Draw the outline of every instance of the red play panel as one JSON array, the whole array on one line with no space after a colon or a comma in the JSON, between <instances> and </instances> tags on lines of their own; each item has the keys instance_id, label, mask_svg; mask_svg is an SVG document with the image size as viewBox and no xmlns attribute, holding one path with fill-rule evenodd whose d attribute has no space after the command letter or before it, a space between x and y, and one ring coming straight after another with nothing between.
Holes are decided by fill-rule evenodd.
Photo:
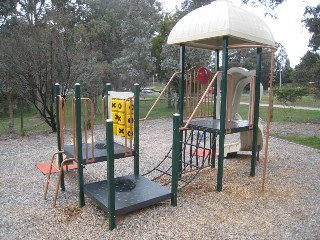
<instances>
[{"instance_id":1,"label":"red play panel","mask_svg":"<svg viewBox=\"0 0 320 240\"><path fill-rule=\"evenodd\" d=\"M196 149L198 150L193 153L194 154L195 154L200 157L205 157L206 158L208 156L209 152L209 150L200 149Z\"/></svg>"},{"instance_id":2,"label":"red play panel","mask_svg":"<svg viewBox=\"0 0 320 240\"><path fill-rule=\"evenodd\" d=\"M208 157L209 153L209 150L205 149L207 150L205 150L201 148L197 149L197 151L194 151L193 154L198 156L201 157L206 157L204 158ZM219 149L216 150L218 156Z\"/></svg>"},{"instance_id":3,"label":"red play panel","mask_svg":"<svg viewBox=\"0 0 320 240\"><path fill-rule=\"evenodd\" d=\"M44 174L48 174L49 173L50 165L52 163L48 162L42 162L37 164L36 163L36 167ZM68 170L77 169L77 167L78 167L76 162L72 162L74 163L68 165ZM59 171L54 167L52 167L51 172L51 173L55 173ZM64 170L66 171L66 166L64 166Z\"/></svg>"}]
</instances>

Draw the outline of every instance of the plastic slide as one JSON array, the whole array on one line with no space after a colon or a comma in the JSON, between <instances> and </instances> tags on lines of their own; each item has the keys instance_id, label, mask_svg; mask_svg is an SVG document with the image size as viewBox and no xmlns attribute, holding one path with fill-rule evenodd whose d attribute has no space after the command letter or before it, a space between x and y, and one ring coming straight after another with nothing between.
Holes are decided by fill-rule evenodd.
<instances>
[{"instance_id":1,"label":"plastic slide","mask_svg":"<svg viewBox=\"0 0 320 240\"><path fill-rule=\"evenodd\" d=\"M250 71L243 68L235 67L228 70L228 74L231 74L233 77L233 84L234 94L232 104L233 111L232 112L232 118L235 120L242 120L242 118L238 112L239 107L242 93L244 89L250 82L253 76L255 76L255 71ZM251 129L250 131L240 132L240 141L232 143L225 144L224 148L224 153L225 157L231 153L235 153L239 151L252 151L252 144L253 132ZM263 127L260 119L259 118L258 129L258 151L261 151L263 144ZM217 118L219 118L220 108L220 97L218 93L217 100ZM263 87L260 83L260 99L263 93ZM218 89L220 89L221 78L218 78Z\"/></svg>"}]
</instances>

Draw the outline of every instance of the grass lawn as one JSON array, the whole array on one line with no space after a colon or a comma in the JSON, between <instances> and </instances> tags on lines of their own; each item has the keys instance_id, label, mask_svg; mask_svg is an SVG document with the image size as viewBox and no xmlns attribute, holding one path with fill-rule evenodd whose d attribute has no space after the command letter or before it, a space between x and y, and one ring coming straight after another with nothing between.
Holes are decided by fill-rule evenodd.
<instances>
[{"instance_id":1,"label":"grass lawn","mask_svg":"<svg viewBox=\"0 0 320 240\"><path fill-rule=\"evenodd\" d=\"M21 118L20 113L18 113L14 114L14 128L16 133L23 135L27 132L30 131L50 131L51 128L38 116L36 110L32 110L29 112L27 112L23 114L23 127L21 130ZM7 133L8 129L9 120L6 116L2 116L1 118L0 116L0 136Z\"/></svg>"},{"instance_id":2,"label":"grass lawn","mask_svg":"<svg viewBox=\"0 0 320 240\"><path fill-rule=\"evenodd\" d=\"M307 123L311 123L320 122L320 111L308 110L300 110L288 108L289 109L277 108L273 108L273 117L272 121L275 122L288 122ZM268 111L268 107L262 107L261 105L260 110L260 117L265 121L267 121ZM242 105L240 105L240 107L239 112L241 116L247 116L248 106Z\"/></svg>"},{"instance_id":3,"label":"grass lawn","mask_svg":"<svg viewBox=\"0 0 320 240\"><path fill-rule=\"evenodd\" d=\"M320 121L320 112L311 110L301 110L291 109L273 108L273 121L278 122L319 123ZM22 131L20 129L20 124L21 122L19 113L16 114L14 120L15 132L23 135L26 131L51 131L50 127L37 115L35 109L27 113L24 113L24 125ZM165 117L170 117L176 112L175 108L168 108L167 101L166 99L162 99L155 108L148 118L149 119L155 119ZM277 136L294 142L313 147L320 148L320 140L318 137L304 138L297 136L283 137L285 136ZM140 104L140 118L144 118L154 102L157 96L147 96L141 97ZM295 106L320 107L320 100L316 100L311 96L305 96ZM8 122L8 118L4 116L0 116L0 135L7 133ZM67 119L67 128L71 127L72 110L71 105L71 96L67 101L67 111L66 115ZM248 105L240 105L239 113L245 120L247 115L248 109ZM267 121L267 114L268 108L261 106L260 109L260 117L265 121ZM97 111L95 120L95 124L101 124L102 120L101 111ZM245 94L240 100L245 102L249 100ZM261 103L267 103L267 96L263 96ZM275 98L274 104L279 104ZM101 106L100 102L97 106Z\"/></svg>"},{"instance_id":4,"label":"grass lawn","mask_svg":"<svg viewBox=\"0 0 320 240\"><path fill-rule=\"evenodd\" d=\"M299 100L292 105L291 106L307 107L316 108L320 108L320 99L315 99L313 95L307 95L309 96L304 96ZM261 103L264 104L268 104L268 94L266 93L262 96ZM249 96L248 95L244 95L241 97L241 101L246 102L250 101L249 100ZM274 97L273 100L273 104L276 105L282 105L282 103L278 101L276 97Z\"/></svg>"},{"instance_id":5,"label":"grass lawn","mask_svg":"<svg viewBox=\"0 0 320 240\"><path fill-rule=\"evenodd\" d=\"M320 149L320 137L315 136L307 137L302 137L294 135L292 136L283 136L276 134L278 135L273 135L275 136L292 142L303 145L315 148Z\"/></svg>"}]
</instances>

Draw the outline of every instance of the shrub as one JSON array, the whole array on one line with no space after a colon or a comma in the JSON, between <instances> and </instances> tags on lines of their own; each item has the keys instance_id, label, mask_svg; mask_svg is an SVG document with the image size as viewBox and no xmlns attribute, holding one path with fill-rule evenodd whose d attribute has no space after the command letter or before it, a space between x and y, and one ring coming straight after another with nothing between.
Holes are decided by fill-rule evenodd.
<instances>
[{"instance_id":1,"label":"shrub","mask_svg":"<svg viewBox=\"0 0 320 240\"><path fill-rule=\"evenodd\" d=\"M282 87L284 88L279 88L274 90L274 93L277 98L277 100L281 103L285 105L293 104L298 100L299 100L304 96L308 94L309 92L307 88L303 88L297 87L298 88L290 87Z\"/></svg>"}]
</instances>

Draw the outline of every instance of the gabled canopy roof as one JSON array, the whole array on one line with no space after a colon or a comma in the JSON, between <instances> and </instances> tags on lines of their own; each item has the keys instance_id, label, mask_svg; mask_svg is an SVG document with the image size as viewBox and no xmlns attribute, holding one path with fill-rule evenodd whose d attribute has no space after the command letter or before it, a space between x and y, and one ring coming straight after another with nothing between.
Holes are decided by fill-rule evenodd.
<instances>
[{"instance_id":1,"label":"gabled canopy roof","mask_svg":"<svg viewBox=\"0 0 320 240\"><path fill-rule=\"evenodd\" d=\"M228 0L217 0L206 6L197 9L184 16L174 27L170 33L167 43L170 44L185 44L186 46L205 49L218 49L222 48L222 36L229 36L229 45L235 45L240 44L251 45L253 44L275 46L275 42L272 34L269 28L263 20L258 16L245 8L241 5L237 5Z\"/></svg>"}]
</instances>

